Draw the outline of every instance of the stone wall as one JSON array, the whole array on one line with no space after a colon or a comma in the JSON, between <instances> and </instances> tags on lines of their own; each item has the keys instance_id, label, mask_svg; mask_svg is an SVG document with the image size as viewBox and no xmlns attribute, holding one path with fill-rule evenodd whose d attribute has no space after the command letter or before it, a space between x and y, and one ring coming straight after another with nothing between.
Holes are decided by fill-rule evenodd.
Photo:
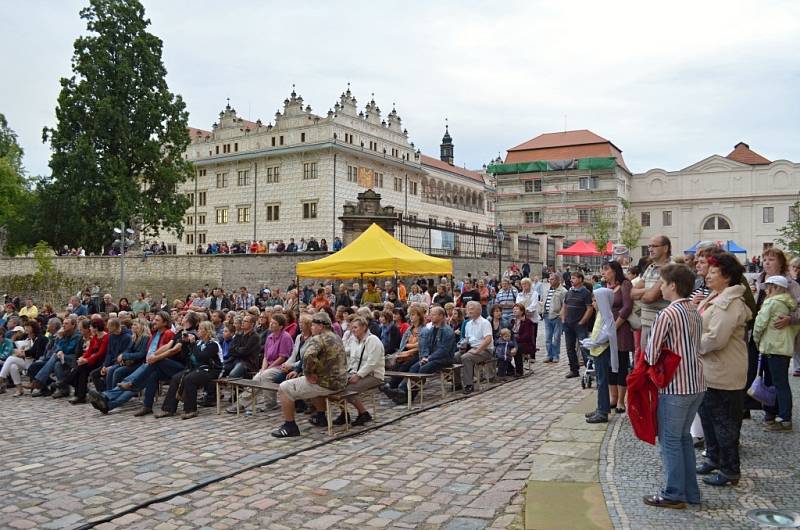
<instances>
[{"instance_id":1,"label":"stone wall","mask_svg":"<svg viewBox=\"0 0 800 530\"><path fill-rule=\"evenodd\" d=\"M169 298L180 297L207 284L212 287L219 285L231 290L245 285L252 290L263 285L285 289L295 278L295 267L298 262L321 258L328 253L305 253L276 255L154 256L144 258L140 256L130 256L126 258L126 296L132 298L135 293L145 290L154 293L166 292ZM104 290L108 290L117 298L122 295L118 291L121 258L117 257L58 257L53 260L57 270L99 285ZM494 273L497 269L496 261L477 258L453 258L454 274L458 279L469 273L476 276L485 270ZM33 274L36 270L36 261L32 258L0 258L0 278L15 275ZM531 264L533 270L541 270L540 264Z\"/></svg>"}]
</instances>

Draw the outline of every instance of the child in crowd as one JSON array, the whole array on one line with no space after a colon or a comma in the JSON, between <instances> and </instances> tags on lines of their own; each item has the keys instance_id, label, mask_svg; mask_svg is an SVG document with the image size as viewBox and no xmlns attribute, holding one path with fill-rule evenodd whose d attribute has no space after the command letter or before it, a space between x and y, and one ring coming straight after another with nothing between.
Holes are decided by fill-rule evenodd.
<instances>
[{"instance_id":1,"label":"child in crowd","mask_svg":"<svg viewBox=\"0 0 800 530\"><path fill-rule=\"evenodd\" d=\"M513 339L511 331L507 327L500 330L497 340L495 342L495 354L498 366L498 376L503 378L514 374L514 368L511 362L516 352L516 345Z\"/></svg>"},{"instance_id":2,"label":"child in crowd","mask_svg":"<svg viewBox=\"0 0 800 530\"><path fill-rule=\"evenodd\" d=\"M765 280L767 296L756 317L753 332L753 337L763 357L760 363L765 363L772 384L776 389L776 406L764 406L766 421L765 430L778 432L792 430L792 394L788 379L789 362L794 352L794 340L799 328L795 324L779 329L774 325L778 319L793 312L797 306L797 302L789 292L788 280L782 276L770 276Z\"/></svg>"}]
</instances>

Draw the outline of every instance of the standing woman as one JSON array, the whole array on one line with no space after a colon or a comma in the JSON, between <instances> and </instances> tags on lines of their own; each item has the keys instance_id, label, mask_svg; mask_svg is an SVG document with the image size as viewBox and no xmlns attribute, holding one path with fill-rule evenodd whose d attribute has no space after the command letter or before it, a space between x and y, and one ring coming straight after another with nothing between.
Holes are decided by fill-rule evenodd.
<instances>
[{"instance_id":1,"label":"standing woman","mask_svg":"<svg viewBox=\"0 0 800 530\"><path fill-rule=\"evenodd\" d=\"M535 325L527 315L527 307L521 303L516 303L512 309L513 317L511 325L511 330L517 345L514 358L515 372L516 376L520 377L524 375L524 365L523 367L524 356L535 358ZM523 282L529 279L524 277Z\"/></svg>"},{"instance_id":2,"label":"standing woman","mask_svg":"<svg viewBox=\"0 0 800 530\"><path fill-rule=\"evenodd\" d=\"M540 302L540 296L538 291L532 288L532 279L525 277L520 282L522 289L517 296L516 302L523 304L526 309L526 315L532 324L533 339L534 351L530 354L531 358L535 358L535 347L538 329Z\"/></svg>"},{"instance_id":3,"label":"standing woman","mask_svg":"<svg viewBox=\"0 0 800 530\"><path fill-rule=\"evenodd\" d=\"M800 257L794 257L790 262L790 276L796 283L800 283ZM793 377L800 377L800 348L798 344L800 339L796 339L795 348L793 356Z\"/></svg>"},{"instance_id":4,"label":"standing woman","mask_svg":"<svg viewBox=\"0 0 800 530\"><path fill-rule=\"evenodd\" d=\"M614 260L603 264L602 275L607 287L613 291L612 312L615 322L617 337L618 359L618 372L609 372L609 386L611 406L619 413L625 413L625 400L627 388L626 379L629 371L630 361L630 355L634 348L633 332L627 320L633 309L633 301L631 297L632 284L624 275L621 265Z\"/></svg>"},{"instance_id":5,"label":"standing woman","mask_svg":"<svg viewBox=\"0 0 800 530\"><path fill-rule=\"evenodd\" d=\"M745 303L744 294L746 287L742 285L744 268L733 254L724 252L707 257L709 269L705 280L711 293L697 308L702 313L703 328L700 350L705 380L708 387L699 410L705 438L706 452L706 461L696 468L699 475L709 475L702 480L707 484L716 486L737 485L740 477L739 439L744 407L744 399L748 368L748 353L745 341L745 328L752 313Z\"/></svg>"},{"instance_id":6,"label":"standing woman","mask_svg":"<svg viewBox=\"0 0 800 530\"><path fill-rule=\"evenodd\" d=\"M692 271L684 265L668 264L660 269L662 298L671 303L657 315L652 327L650 338L644 356L645 363L652 366L658 363L664 348L677 354L681 358L671 381L666 387L660 389L657 409L658 437L666 484L659 494L645 496L643 500L645 504L656 507L683 509L686 503L699 504L701 499L695 472L695 455L690 432L690 425L703 399L705 387L703 367L698 354L702 330L702 319L688 298L693 290L695 277Z\"/></svg>"}]
</instances>

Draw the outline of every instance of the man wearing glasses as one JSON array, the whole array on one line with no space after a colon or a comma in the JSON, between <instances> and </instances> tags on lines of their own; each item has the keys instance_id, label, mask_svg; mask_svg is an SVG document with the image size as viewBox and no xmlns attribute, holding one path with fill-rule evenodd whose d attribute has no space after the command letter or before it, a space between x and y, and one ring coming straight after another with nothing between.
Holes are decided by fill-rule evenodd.
<instances>
[{"instance_id":1,"label":"man wearing glasses","mask_svg":"<svg viewBox=\"0 0 800 530\"><path fill-rule=\"evenodd\" d=\"M644 286L640 288L636 288L631 291L632 299L642 301L641 318L641 349L645 350L649 337L651 328L658 312L670 303L663 299L660 290L661 286L660 271L662 267L670 263L671 253L671 243L668 237L661 235L651 237L648 247L649 256L651 263L642 275Z\"/></svg>"}]
</instances>

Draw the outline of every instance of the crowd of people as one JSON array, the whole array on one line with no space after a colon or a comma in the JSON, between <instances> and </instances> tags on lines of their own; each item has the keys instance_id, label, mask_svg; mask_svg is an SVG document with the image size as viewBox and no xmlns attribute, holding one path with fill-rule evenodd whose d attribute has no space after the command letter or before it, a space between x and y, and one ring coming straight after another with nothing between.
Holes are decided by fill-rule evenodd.
<instances>
[{"instance_id":1,"label":"crowd of people","mask_svg":"<svg viewBox=\"0 0 800 530\"><path fill-rule=\"evenodd\" d=\"M326 426L324 396L347 389L357 392L347 399L355 409L355 426L373 421L357 393L376 387L398 405L409 399L404 377L385 377L385 370L431 374L457 363L456 383L465 394L473 393L477 364L495 359L498 379L522 377L525 358L536 359L539 322L544 322L543 364L559 364L562 339L568 360L567 379L597 379L597 407L585 417L588 423L608 423L611 413L622 414L634 403L641 407L640 378L652 366L660 375L656 426L666 477L664 490L643 500L656 507L681 508L701 500L696 475L712 486L735 484L741 479L739 448L742 421L754 410L763 410L764 429L775 433L792 431L792 398L789 384L790 362L794 355L794 376L800 376L798 333L800 322L800 258L789 261L781 249L768 248L759 259L760 273L747 277L740 259L709 242L698 243L696 254L673 256L669 238L658 235L650 240L648 256L626 268L616 261L606 261L596 275L589 277L581 270L543 268L541 276L533 274L529 265L511 265L499 279L488 274L459 280L418 278L414 281L289 285L286 290L262 288L252 293L244 286L232 291L208 285L178 300L141 292L133 303L90 289L71 297L63 307L36 306L31 299L7 299L0 318L3 341L0 350L0 393L13 386L15 395L65 397L74 405L88 403L105 415L141 393L141 405L133 416L174 417L182 400L184 420L198 416L198 406L216 405L214 379L229 377L279 384L277 391L264 406L280 410L284 421L272 434L277 437L299 436L296 414L308 412L311 425ZM244 393L226 409L232 413L245 411L254 397ZM159 410L153 410L160 383L168 385ZM697 466L695 448L705 448L703 461ZM636 391L626 392L630 381L637 381ZM344 413L332 422L345 423Z\"/></svg>"},{"instance_id":2,"label":"crowd of people","mask_svg":"<svg viewBox=\"0 0 800 530\"><path fill-rule=\"evenodd\" d=\"M330 247L326 239L322 237L319 241L313 236L307 240L302 236L297 243L292 237L287 244L284 240L265 241L261 240L243 241L235 241L229 245L227 241L209 243L205 245L197 245L197 254L265 254L284 253L340 251L343 247L343 242L339 237L335 237Z\"/></svg>"}]
</instances>

